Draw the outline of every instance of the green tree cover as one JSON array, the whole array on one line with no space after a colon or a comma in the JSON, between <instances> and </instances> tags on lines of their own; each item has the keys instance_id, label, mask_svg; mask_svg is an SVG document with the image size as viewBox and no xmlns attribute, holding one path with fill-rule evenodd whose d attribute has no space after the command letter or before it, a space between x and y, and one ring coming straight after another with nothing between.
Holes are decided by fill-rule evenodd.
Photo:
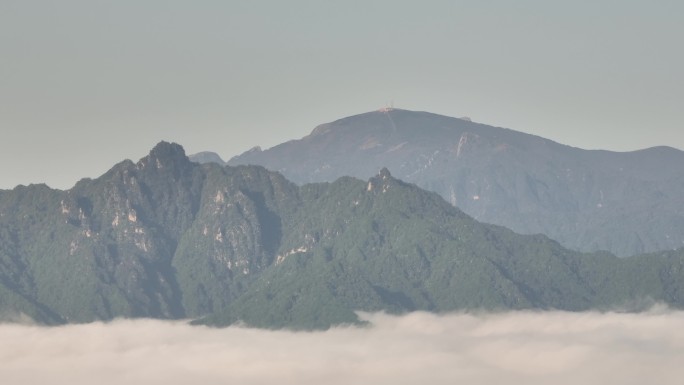
<instances>
[{"instance_id":1,"label":"green tree cover","mask_svg":"<svg viewBox=\"0 0 684 385\"><path fill-rule=\"evenodd\" d=\"M684 249L622 259L607 253L583 254L566 249L542 235L518 235L505 228L479 223L431 192L393 178L385 168L368 182L346 177L333 182L296 186L279 174L257 166L224 167L214 164L200 165L189 161L180 145L161 142L140 162L122 161L99 179L84 179L68 191L58 191L39 184L0 192L0 317L11 318L23 313L42 323L83 322L121 317L196 318L202 323L226 325L239 321L261 327L324 328L339 322L357 322L355 310L401 312L415 310L429 311L530 309L601 310L616 309L637 310L657 300L678 308L684 306Z\"/></svg>"}]
</instances>

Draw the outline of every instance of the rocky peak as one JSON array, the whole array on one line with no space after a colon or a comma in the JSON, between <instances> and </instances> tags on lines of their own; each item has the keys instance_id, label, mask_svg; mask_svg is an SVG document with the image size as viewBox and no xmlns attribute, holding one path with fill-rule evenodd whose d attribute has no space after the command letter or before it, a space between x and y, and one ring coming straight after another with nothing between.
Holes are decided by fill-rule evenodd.
<instances>
[{"instance_id":1,"label":"rocky peak","mask_svg":"<svg viewBox=\"0 0 684 385\"><path fill-rule=\"evenodd\" d=\"M162 159L187 158L184 150L182 146L176 143L172 143L161 141L151 150L149 155L151 158Z\"/></svg>"},{"instance_id":2,"label":"rocky peak","mask_svg":"<svg viewBox=\"0 0 684 385\"><path fill-rule=\"evenodd\" d=\"M150 168L155 169L166 169L179 170L191 164L190 160L186 155L185 151L182 146L176 143L171 143L163 141L155 146L150 152L149 155L140 160L137 165L139 169L146 169Z\"/></svg>"},{"instance_id":3,"label":"rocky peak","mask_svg":"<svg viewBox=\"0 0 684 385\"><path fill-rule=\"evenodd\" d=\"M391 175L389 170L385 167L384 167L379 171L378 176L384 180L386 180L392 178L392 175Z\"/></svg>"},{"instance_id":4,"label":"rocky peak","mask_svg":"<svg viewBox=\"0 0 684 385\"><path fill-rule=\"evenodd\" d=\"M368 192L375 191L379 191L383 193L387 192L394 180L394 179L387 168L383 167L378 173L377 175L369 179L367 189Z\"/></svg>"}]
</instances>

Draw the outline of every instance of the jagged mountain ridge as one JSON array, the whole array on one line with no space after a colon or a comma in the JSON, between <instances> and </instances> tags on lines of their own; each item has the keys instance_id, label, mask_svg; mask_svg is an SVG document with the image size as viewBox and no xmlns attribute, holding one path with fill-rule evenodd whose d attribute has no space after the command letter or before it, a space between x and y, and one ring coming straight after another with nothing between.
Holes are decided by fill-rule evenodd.
<instances>
[{"instance_id":1,"label":"jagged mountain ridge","mask_svg":"<svg viewBox=\"0 0 684 385\"><path fill-rule=\"evenodd\" d=\"M349 117L318 126L306 137L281 144L267 150L253 149L227 161L229 165L256 164L277 171L298 184L331 181L345 175L366 179L383 167L387 167L397 177L438 193L448 201L480 221L501 225L526 234L543 233L571 248L582 251L610 250L619 257L682 247L684 241L684 152L668 147L659 147L624 153L574 148L539 137L510 130L424 112L387 109Z\"/></svg>"},{"instance_id":2,"label":"jagged mountain ridge","mask_svg":"<svg viewBox=\"0 0 684 385\"><path fill-rule=\"evenodd\" d=\"M84 179L65 192L39 184L0 192L0 317L26 314L44 323L81 322L119 317L192 318L207 316L204 322L223 326L239 320L261 327L323 328L335 323L355 321L354 310L424 310L553 308L575 310L639 305L642 300L662 301L676 307L684 307L684 251L621 260L609 254L586 255L570 251L544 236L521 236L501 227L480 224L436 195L396 179L385 169L366 181L345 177L334 182L297 186L278 173L256 166L225 166L192 163L179 145L162 142L137 163L124 160L98 179Z\"/></svg>"}]
</instances>

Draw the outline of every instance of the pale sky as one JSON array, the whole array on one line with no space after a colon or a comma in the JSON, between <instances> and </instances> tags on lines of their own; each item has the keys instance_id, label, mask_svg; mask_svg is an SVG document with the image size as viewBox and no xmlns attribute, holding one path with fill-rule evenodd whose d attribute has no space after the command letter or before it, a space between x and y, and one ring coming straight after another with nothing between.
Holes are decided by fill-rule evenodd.
<instances>
[{"instance_id":1,"label":"pale sky","mask_svg":"<svg viewBox=\"0 0 684 385\"><path fill-rule=\"evenodd\" d=\"M55 188L69 188L81 177L97 177L123 158L140 159L160 140L179 142L190 153L211 149L227 159L259 144L264 148L307 135L316 125L379 108L393 102L395 107L444 114L539 135L570 146L626 151L664 144L684 150L684 130L681 121L684 99L684 1L577 0L365 1L192 1L0 0L0 189L42 181Z\"/></svg>"}]
</instances>

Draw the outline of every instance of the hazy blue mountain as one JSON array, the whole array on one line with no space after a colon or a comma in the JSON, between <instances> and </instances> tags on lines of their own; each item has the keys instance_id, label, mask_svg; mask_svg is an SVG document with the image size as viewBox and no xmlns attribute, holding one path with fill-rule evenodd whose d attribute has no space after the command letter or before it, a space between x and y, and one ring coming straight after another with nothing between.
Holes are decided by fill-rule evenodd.
<instances>
[{"instance_id":1,"label":"hazy blue mountain","mask_svg":"<svg viewBox=\"0 0 684 385\"><path fill-rule=\"evenodd\" d=\"M391 109L353 116L316 127L311 134L299 140L293 140L263 151L258 147L231 159L228 165L255 164L279 172L296 183L331 182L344 175L367 179L385 166L397 177L440 194L446 200L480 221L506 226L518 232L529 234L542 233L573 249L584 251L608 250L620 256L678 248L684 245L684 168L684 152L668 147L660 147L624 153L573 148L536 136L430 113Z\"/></svg>"},{"instance_id":2,"label":"hazy blue mountain","mask_svg":"<svg viewBox=\"0 0 684 385\"><path fill-rule=\"evenodd\" d=\"M209 151L202 152L196 153L187 156L190 160L190 161L198 163L215 163L221 165L225 165L225 161L217 153Z\"/></svg>"},{"instance_id":3,"label":"hazy blue mountain","mask_svg":"<svg viewBox=\"0 0 684 385\"><path fill-rule=\"evenodd\" d=\"M479 223L435 194L398 180L384 168L366 181L345 177L332 182L299 186L260 166L226 166L192 163L178 144L161 143L137 163L125 160L97 179L83 179L68 191L53 190L44 185L21 186L9 191L0 191L0 317L13 320L23 313L43 323L82 322L119 317L149 317L171 319L206 317L199 321L222 326L239 320L262 327L323 328L335 323L356 321L354 310L383 310L397 312L420 309L440 312L461 309L638 309L657 300L678 308L684 307L684 250L620 259L608 253L584 254L568 250L543 235L519 235L502 227Z\"/></svg>"}]
</instances>

